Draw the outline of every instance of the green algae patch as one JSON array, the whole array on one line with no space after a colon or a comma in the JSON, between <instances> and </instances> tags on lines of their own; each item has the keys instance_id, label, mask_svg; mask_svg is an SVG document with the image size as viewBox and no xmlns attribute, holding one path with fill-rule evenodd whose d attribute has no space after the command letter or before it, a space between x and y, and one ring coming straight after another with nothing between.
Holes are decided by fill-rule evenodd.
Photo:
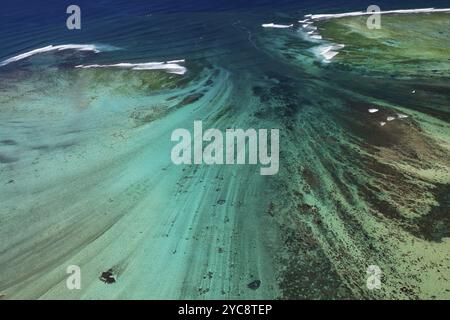
<instances>
[{"instance_id":1,"label":"green algae patch","mask_svg":"<svg viewBox=\"0 0 450 320\"><path fill-rule=\"evenodd\" d=\"M159 90L168 89L173 89L184 85L182 76L170 74L164 71L152 70L119 70L112 68L93 68L91 69L77 69L78 76L95 87L107 85L110 87L113 86L116 92L122 94L129 94L137 91L142 92L152 93Z\"/></svg>"},{"instance_id":2,"label":"green algae patch","mask_svg":"<svg viewBox=\"0 0 450 320\"><path fill-rule=\"evenodd\" d=\"M367 24L367 16L349 17L322 21L317 23L320 33L326 40L345 45L345 47L333 61L337 62L343 67L362 70L368 73L380 73L403 77L414 76L447 76L450 68L450 59L449 55L450 47L450 16L446 13L434 13L432 14L390 14L381 16L381 29L368 29Z\"/></svg>"}]
</instances>

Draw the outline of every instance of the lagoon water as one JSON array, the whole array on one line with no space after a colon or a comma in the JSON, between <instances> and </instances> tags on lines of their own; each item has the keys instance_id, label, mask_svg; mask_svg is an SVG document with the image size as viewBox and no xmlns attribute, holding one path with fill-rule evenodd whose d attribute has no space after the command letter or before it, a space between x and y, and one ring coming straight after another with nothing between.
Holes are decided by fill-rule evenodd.
<instances>
[{"instance_id":1,"label":"lagoon water","mask_svg":"<svg viewBox=\"0 0 450 320\"><path fill-rule=\"evenodd\" d=\"M365 29L365 16L315 21L305 15L365 11L370 1L119 1L78 1L82 14L82 30L66 29L66 1L38 1L33 4L20 0L2 2L0 21L0 299L349 299L417 299L450 298L450 90L449 85L450 13L399 14L382 16L382 28L372 33ZM171 160L173 129L192 128L197 119L207 128L280 129L280 166L278 175L261 177L258 165L174 165ZM408 7L392 1L379 1L380 9L450 8L449 1L408 1ZM383 273L381 290L369 290L366 285L371 264L379 266ZM81 268L81 290L67 290L67 267L74 265ZM108 284L99 279L106 271L116 280Z\"/></svg>"}]
</instances>

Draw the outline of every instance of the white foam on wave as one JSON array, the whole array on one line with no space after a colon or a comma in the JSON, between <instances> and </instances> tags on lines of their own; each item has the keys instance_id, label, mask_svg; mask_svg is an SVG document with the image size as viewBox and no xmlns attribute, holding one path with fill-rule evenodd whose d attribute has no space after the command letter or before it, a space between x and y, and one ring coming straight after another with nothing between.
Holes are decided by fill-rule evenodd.
<instances>
[{"instance_id":1,"label":"white foam on wave","mask_svg":"<svg viewBox=\"0 0 450 320\"><path fill-rule=\"evenodd\" d=\"M335 46L328 46L326 47L320 51L320 53L324 58L326 62L330 61L340 52L335 51Z\"/></svg>"},{"instance_id":2,"label":"white foam on wave","mask_svg":"<svg viewBox=\"0 0 450 320\"><path fill-rule=\"evenodd\" d=\"M167 61L166 63L170 64L174 64L185 63L185 59L183 59L179 60Z\"/></svg>"},{"instance_id":3,"label":"white foam on wave","mask_svg":"<svg viewBox=\"0 0 450 320\"><path fill-rule=\"evenodd\" d=\"M371 113L376 113L380 110L379 109L373 108L368 110L370 114Z\"/></svg>"},{"instance_id":4,"label":"white foam on wave","mask_svg":"<svg viewBox=\"0 0 450 320\"><path fill-rule=\"evenodd\" d=\"M321 42L325 43L324 45L320 45L316 47L312 48L312 50L316 56L317 56L325 63L329 63L335 56L339 54L339 50L343 49L346 46L342 44L333 44L328 41L322 41L323 38L318 31L318 27L314 26L314 22L311 19L312 15L305 15L305 20L299 20L299 23L301 23L302 30L306 40L309 40L313 42Z\"/></svg>"},{"instance_id":5,"label":"white foam on wave","mask_svg":"<svg viewBox=\"0 0 450 320\"><path fill-rule=\"evenodd\" d=\"M333 46L333 50L340 50L346 47L345 46L344 44L336 44L334 45Z\"/></svg>"},{"instance_id":6,"label":"white foam on wave","mask_svg":"<svg viewBox=\"0 0 450 320\"><path fill-rule=\"evenodd\" d=\"M308 18L314 20L323 20L335 18L341 18L345 17L356 16L372 15L375 13L373 12L357 11L359 12L352 12L333 14L318 14L304 15ZM397 14L418 13L422 13L445 12L450 12L450 8L437 9L435 8L424 8L422 9L408 9L396 10L380 11L379 14Z\"/></svg>"},{"instance_id":7,"label":"white foam on wave","mask_svg":"<svg viewBox=\"0 0 450 320\"><path fill-rule=\"evenodd\" d=\"M179 64L186 62L183 60L173 60L175 61L161 62L135 63L122 63L102 65L97 64L89 65L77 65L76 68L88 69L93 68L118 68L134 70L164 70L169 73L174 74L182 75L187 72L187 68Z\"/></svg>"},{"instance_id":8,"label":"white foam on wave","mask_svg":"<svg viewBox=\"0 0 450 320\"><path fill-rule=\"evenodd\" d=\"M18 55L7 59L1 62L0 66L4 66L9 64L15 62L25 59L38 54L55 51L73 50L80 51L88 51L96 53L102 52L98 46L90 44L69 44L67 45L51 45L44 47L32 50Z\"/></svg>"},{"instance_id":9,"label":"white foam on wave","mask_svg":"<svg viewBox=\"0 0 450 320\"><path fill-rule=\"evenodd\" d=\"M312 24L314 23L309 19L305 19L305 20L298 21L301 23L301 28L302 28L305 35L305 39L308 40L322 40L322 36L317 32L318 28Z\"/></svg>"},{"instance_id":10,"label":"white foam on wave","mask_svg":"<svg viewBox=\"0 0 450 320\"><path fill-rule=\"evenodd\" d=\"M293 27L293 24L288 25L276 24L272 23L268 23L266 24L262 24L262 27L267 28L281 28L279 29L289 28Z\"/></svg>"}]
</instances>

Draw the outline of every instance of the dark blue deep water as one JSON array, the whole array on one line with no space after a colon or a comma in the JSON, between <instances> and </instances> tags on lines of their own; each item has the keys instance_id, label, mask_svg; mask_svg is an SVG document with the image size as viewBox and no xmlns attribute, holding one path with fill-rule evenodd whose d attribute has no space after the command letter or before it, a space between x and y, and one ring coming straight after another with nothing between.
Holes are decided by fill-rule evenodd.
<instances>
[{"instance_id":1,"label":"dark blue deep water","mask_svg":"<svg viewBox=\"0 0 450 320\"><path fill-rule=\"evenodd\" d=\"M18 0L6 0L1 2L0 19L0 60L13 55L50 44L87 43L103 43L126 49L127 59L157 61L182 56L188 59L223 54L228 58L240 49L247 41L246 28L255 32L261 32L260 24L275 19L279 22L292 22L304 14L313 13L332 13L365 10L374 1L281 0L277 1L263 0L238 1L234 0L170 1L159 0L153 1L137 0L133 1L119 0L95 1L81 0L77 1L43 0L34 1ZM415 1L376 1L382 10L410 8L439 7L449 7L450 1L435 0ZM66 29L66 8L72 4L80 5L82 12L82 31L71 31ZM232 27L235 22L239 22L239 28Z\"/></svg>"}]
</instances>

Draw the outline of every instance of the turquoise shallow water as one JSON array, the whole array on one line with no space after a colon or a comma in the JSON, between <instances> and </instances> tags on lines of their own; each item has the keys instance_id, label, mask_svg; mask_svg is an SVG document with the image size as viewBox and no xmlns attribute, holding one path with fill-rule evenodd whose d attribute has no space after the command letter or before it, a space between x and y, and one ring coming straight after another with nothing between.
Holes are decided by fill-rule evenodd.
<instances>
[{"instance_id":1,"label":"turquoise shallow water","mask_svg":"<svg viewBox=\"0 0 450 320\"><path fill-rule=\"evenodd\" d=\"M449 296L449 262L448 169L449 113L448 74L427 78L372 74L370 70L352 70L337 63L323 64L316 55L317 43L306 40L297 21L306 13L338 12L362 9L352 2L321 3L261 2L252 6L232 3L204 4L128 3L106 1L83 7L83 30L71 32L63 29L66 16L56 14L63 4L32 7L27 11L14 7L4 12L1 53L2 61L47 45L92 45L85 50L49 50L0 67L0 298L137 299L249 299L428 298ZM171 161L171 132L178 128L191 129L195 120L202 120L206 128L275 128L280 130L280 173L267 177L259 175L259 166L175 166ZM134 70L130 67L82 68L78 66L175 61L177 70L186 68L187 73L177 74L164 63L161 70ZM367 290L367 266L376 264L384 271L382 290ZM82 290L67 290L67 267L71 265L81 266ZM264 29L262 23L296 24L290 29ZM98 278L109 269L117 282L108 286ZM400 113L409 117L381 126L381 122ZM380 109L372 116L369 108Z\"/></svg>"}]
</instances>

